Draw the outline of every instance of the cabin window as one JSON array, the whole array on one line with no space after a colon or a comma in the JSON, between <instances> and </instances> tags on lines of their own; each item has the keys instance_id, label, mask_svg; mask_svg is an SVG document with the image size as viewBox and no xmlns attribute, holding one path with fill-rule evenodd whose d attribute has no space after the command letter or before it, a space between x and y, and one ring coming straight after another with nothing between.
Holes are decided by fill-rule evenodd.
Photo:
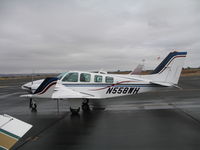
<instances>
[{"instance_id":1,"label":"cabin window","mask_svg":"<svg viewBox=\"0 0 200 150\"><path fill-rule=\"evenodd\" d=\"M103 80L102 76L98 75L95 75L94 78L94 82L102 82L102 78Z\"/></svg>"},{"instance_id":2,"label":"cabin window","mask_svg":"<svg viewBox=\"0 0 200 150\"><path fill-rule=\"evenodd\" d=\"M91 76L90 74L86 73L81 73L80 77L80 81L83 82L90 82Z\"/></svg>"},{"instance_id":3,"label":"cabin window","mask_svg":"<svg viewBox=\"0 0 200 150\"><path fill-rule=\"evenodd\" d=\"M114 81L113 77L108 77L108 75L105 79L105 82L108 83L113 83Z\"/></svg>"},{"instance_id":4,"label":"cabin window","mask_svg":"<svg viewBox=\"0 0 200 150\"><path fill-rule=\"evenodd\" d=\"M64 77L62 81L67 82L78 82L78 73L76 72L73 72L69 73Z\"/></svg>"}]
</instances>

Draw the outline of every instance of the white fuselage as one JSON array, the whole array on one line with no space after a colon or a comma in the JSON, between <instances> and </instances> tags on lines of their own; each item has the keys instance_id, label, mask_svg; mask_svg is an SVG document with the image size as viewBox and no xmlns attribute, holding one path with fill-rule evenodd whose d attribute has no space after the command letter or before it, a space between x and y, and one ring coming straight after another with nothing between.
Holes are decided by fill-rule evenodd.
<instances>
[{"instance_id":1,"label":"white fuselage","mask_svg":"<svg viewBox=\"0 0 200 150\"><path fill-rule=\"evenodd\" d=\"M141 79L139 75L129 75L109 74L93 73L87 72L75 71L71 71L66 73L57 81L57 85L62 85L72 90L80 93L85 94L95 99L108 98L121 96L138 94L139 93L147 92L155 90L160 89L160 86L152 84L147 80L143 79ZM44 80L37 80L32 83L31 82L24 85L22 87L26 86L27 88L28 84L33 91L35 91ZM68 78L67 80L65 79L68 74L72 73L71 74L73 73L77 74L76 79L73 81ZM90 79L84 81L80 78L82 74L88 75ZM101 80L97 80L97 77L101 78L99 79Z\"/></svg>"},{"instance_id":2,"label":"white fuselage","mask_svg":"<svg viewBox=\"0 0 200 150\"><path fill-rule=\"evenodd\" d=\"M149 81L144 79L140 79L139 76L128 75L110 74L91 73L87 72L73 71L78 74L78 78L77 82L72 82L64 81L65 76L64 76L57 82L60 84L64 85L64 86L73 90L81 93L90 95L95 99L107 98L114 97L129 95L132 95L140 93L147 92L159 89L163 87L156 85L152 84L151 85ZM85 73L86 74L90 74L90 81L88 82L82 82L81 79L80 75ZM96 82L95 79L96 76L101 76L102 80L101 82ZM105 80L108 78L112 78L114 80L109 81Z\"/></svg>"}]
</instances>

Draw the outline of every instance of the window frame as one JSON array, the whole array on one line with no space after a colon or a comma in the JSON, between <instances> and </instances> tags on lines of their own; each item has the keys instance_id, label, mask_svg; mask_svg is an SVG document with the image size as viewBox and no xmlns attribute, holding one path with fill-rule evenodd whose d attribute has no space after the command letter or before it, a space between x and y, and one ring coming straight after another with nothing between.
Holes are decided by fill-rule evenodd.
<instances>
[{"instance_id":1,"label":"window frame","mask_svg":"<svg viewBox=\"0 0 200 150\"><path fill-rule=\"evenodd\" d=\"M114 78L109 76L106 76L105 78L105 82L108 83L114 83ZM108 82L111 78L112 80L112 82ZM110 78L110 79L109 80L109 78Z\"/></svg>"},{"instance_id":2,"label":"window frame","mask_svg":"<svg viewBox=\"0 0 200 150\"><path fill-rule=\"evenodd\" d=\"M89 73L80 73L80 79L79 77L80 81L81 82L91 82L91 74ZM86 74L89 75L89 81L88 81L84 80L86 81L81 80L81 76L82 74ZM85 77L84 76L84 78L85 78Z\"/></svg>"},{"instance_id":3,"label":"window frame","mask_svg":"<svg viewBox=\"0 0 200 150\"><path fill-rule=\"evenodd\" d=\"M63 77L62 82L78 82L79 80L79 73L77 72L69 72ZM66 76L70 75L68 74L77 74L77 77L75 81L68 81L64 80ZM68 77L68 79L69 79L69 78Z\"/></svg>"},{"instance_id":4,"label":"window frame","mask_svg":"<svg viewBox=\"0 0 200 150\"><path fill-rule=\"evenodd\" d=\"M94 82L97 83L102 83L103 81L103 76L101 75L94 75ZM99 77L101 77L101 81L99 81L95 80Z\"/></svg>"}]
</instances>

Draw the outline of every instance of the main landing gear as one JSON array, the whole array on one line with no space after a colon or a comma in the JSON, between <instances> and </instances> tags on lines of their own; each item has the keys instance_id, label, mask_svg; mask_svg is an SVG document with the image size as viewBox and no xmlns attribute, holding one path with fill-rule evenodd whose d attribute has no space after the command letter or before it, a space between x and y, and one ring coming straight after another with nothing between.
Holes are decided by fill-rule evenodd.
<instances>
[{"instance_id":1,"label":"main landing gear","mask_svg":"<svg viewBox=\"0 0 200 150\"><path fill-rule=\"evenodd\" d=\"M89 99L84 99L82 103L82 110L85 112L89 112L90 110L89 103Z\"/></svg>"},{"instance_id":2,"label":"main landing gear","mask_svg":"<svg viewBox=\"0 0 200 150\"><path fill-rule=\"evenodd\" d=\"M89 103L89 99L84 99L82 103L82 106L81 107L83 112L89 112L90 110ZM70 107L70 112L71 110L72 115L78 115L80 111L80 107L76 108L77 109Z\"/></svg>"},{"instance_id":3,"label":"main landing gear","mask_svg":"<svg viewBox=\"0 0 200 150\"><path fill-rule=\"evenodd\" d=\"M75 109L70 107L70 112L71 110L72 115L79 115L80 109L80 107L77 108L79 109Z\"/></svg>"}]
</instances>

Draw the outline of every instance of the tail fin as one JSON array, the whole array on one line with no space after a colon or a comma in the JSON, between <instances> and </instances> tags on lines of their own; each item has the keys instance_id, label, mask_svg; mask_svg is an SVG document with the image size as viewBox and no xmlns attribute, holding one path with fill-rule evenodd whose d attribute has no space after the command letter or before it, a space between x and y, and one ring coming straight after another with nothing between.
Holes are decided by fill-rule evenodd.
<instances>
[{"instance_id":1,"label":"tail fin","mask_svg":"<svg viewBox=\"0 0 200 150\"><path fill-rule=\"evenodd\" d=\"M166 82L174 84L177 84L183 67L185 58L187 54L187 52L177 52L176 51L169 53L169 54L155 69L152 73L152 75L155 75L156 81Z\"/></svg>"},{"instance_id":2,"label":"tail fin","mask_svg":"<svg viewBox=\"0 0 200 150\"><path fill-rule=\"evenodd\" d=\"M0 115L0 150L7 150L11 148L29 129L33 126L29 124L15 118L8 115Z\"/></svg>"}]
</instances>

